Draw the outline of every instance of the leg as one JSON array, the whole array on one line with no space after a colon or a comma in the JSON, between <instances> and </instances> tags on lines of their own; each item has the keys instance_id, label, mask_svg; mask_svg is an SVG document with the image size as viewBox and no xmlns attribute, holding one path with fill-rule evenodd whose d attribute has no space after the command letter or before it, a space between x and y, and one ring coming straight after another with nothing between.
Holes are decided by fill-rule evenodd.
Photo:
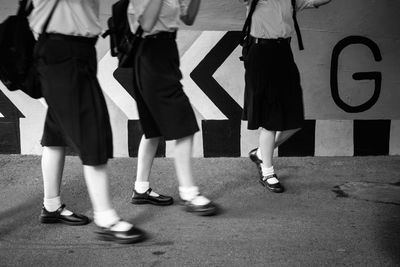
<instances>
[{"instance_id":1,"label":"leg","mask_svg":"<svg viewBox=\"0 0 400 267\"><path fill-rule=\"evenodd\" d=\"M41 163L42 165L43 182L44 188L44 199L50 199L55 198L60 196L60 188L64 166L65 158L65 147L55 147L43 146L42 159Z\"/></svg>"},{"instance_id":2,"label":"leg","mask_svg":"<svg viewBox=\"0 0 400 267\"><path fill-rule=\"evenodd\" d=\"M174 157L175 161L175 166L180 187L194 187L195 183L193 178L191 166L192 149L193 143L193 135L186 137L176 140Z\"/></svg>"},{"instance_id":3,"label":"leg","mask_svg":"<svg viewBox=\"0 0 400 267\"><path fill-rule=\"evenodd\" d=\"M261 154L262 162L264 167L269 168L273 166L272 162L274 147L275 149L275 141L276 131L270 131L265 129L261 129L260 135L259 138L259 146Z\"/></svg>"},{"instance_id":4,"label":"leg","mask_svg":"<svg viewBox=\"0 0 400 267\"><path fill-rule=\"evenodd\" d=\"M271 191L276 193L280 193L284 191L283 187L278 180L274 170L273 163L273 153L275 146L276 135L276 131L272 131L264 129L261 129L259 140L259 149L255 149L250 152L250 159L256 163L259 169L260 173L260 180L261 184Z\"/></svg>"},{"instance_id":5,"label":"leg","mask_svg":"<svg viewBox=\"0 0 400 267\"><path fill-rule=\"evenodd\" d=\"M176 140L174 160L178 179L179 183L179 191L181 199L184 201L186 211L196 213L203 216L214 215L219 211L217 205L212 202L208 199L201 195L200 195L198 187L197 187L192 174L192 166L191 162L192 154L193 139L193 135L192 135Z\"/></svg>"},{"instance_id":6,"label":"leg","mask_svg":"<svg viewBox=\"0 0 400 267\"><path fill-rule=\"evenodd\" d=\"M109 190L109 183L108 176L106 170L106 165L92 166L84 165L83 169L84 171L84 175L88 190L91 201L93 206L94 212L101 212L113 209L112 207Z\"/></svg>"},{"instance_id":7,"label":"leg","mask_svg":"<svg viewBox=\"0 0 400 267\"><path fill-rule=\"evenodd\" d=\"M138 156L136 182L147 182L149 181L149 177L154 158L157 150L160 139L159 137L146 139L144 135L143 135L141 139L139 147Z\"/></svg>"},{"instance_id":8,"label":"leg","mask_svg":"<svg viewBox=\"0 0 400 267\"><path fill-rule=\"evenodd\" d=\"M101 229L98 233L100 239L114 241L121 243L132 243L141 241L144 237L144 233L141 230L134 227L129 223L120 219L113 207L111 200L109 189L109 181L106 164L102 165L94 166L83 165L85 179L92 204L94 212L94 221Z\"/></svg>"},{"instance_id":9,"label":"leg","mask_svg":"<svg viewBox=\"0 0 400 267\"><path fill-rule=\"evenodd\" d=\"M277 131L276 133L275 144L275 148L279 147L282 144L295 134L297 132L302 129L300 128L296 128L298 129L294 129L283 131Z\"/></svg>"},{"instance_id":10,"label":"leg","mask_svg":"<svg viewBox=\"0 0 400 267\"><path fill-rule=\"evenodd\" d=\"M62 223L70 225L83 225L89 223L90 221L86 216L74 213L66 209L61 200L60 193L61 183L65 160L65 147L59 146L44 146L42 156L42 168L44 192L43 208L40 217L40 221L43 223Z\"/></svg>"},{"instance_id":11,"label":"leg","mask_svg":"<svg viewBox=\"0 0 400 267\"><path fill-rule=\"evenodd\" d=\"M134 191L132 195L131 204L150 204L164 206L173 204L173 198L168 196L161 195L156 193L150 189L149 178L154 158L160 141L160 137L146 139L144 135L143 135L139 146L137 168L137 172Z\"/></svg>"}]
</instances>

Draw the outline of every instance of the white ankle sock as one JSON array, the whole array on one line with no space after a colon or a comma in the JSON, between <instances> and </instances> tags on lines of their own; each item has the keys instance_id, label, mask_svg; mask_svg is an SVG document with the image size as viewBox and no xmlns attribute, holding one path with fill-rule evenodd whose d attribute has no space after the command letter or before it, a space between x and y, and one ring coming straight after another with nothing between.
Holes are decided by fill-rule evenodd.
<instances>
[{"instance_id":1,"label":"white ankle sock","mask_svg":"<svg viewBox=\"0 0 400 267\"><path fill-rule=\"evenodd\" d=\"M192 198L191 202L195 205L201 205L199 206L205 205L211 202L210 201L210 200L205 197L201 195L196 196L193 200Z\"/></svg>"},{"instance_id":2,"label":"white ankle sock","mask_svg":"<svg viewBox=\"0 0 400 267\"><path fill-rule=\"evenodd\" d=\"M62 205L60 196L58 196L54 198L44 198L43 200L43 204L46 210L50 212L53 212L62 206L60 205ZM68 216L72 215L73 213L70 211L64 208L61 213L61 215Z\"/></svg>"},{"instance_id":3,"label":"white ankle sock","mask_svg":"<svg viewBox=\"0 0 400 267\"><path fill-rule=\"evenodd\" d=\"M125 221L121 221L117 222L112 228L111 226L111 230L115 231L124 232L122 231L127 231L133 227L133 225L132 224Z\"/></svg>"},{"instance_id":4,"label":"white ankle sock","mask_svg":"<svg viewBox=\"0 0 400 267\"><path fill-rule=\"evenodd\" d=\"M119 217L114 209L109 209L111 210L101 211L94 211L94 221L96 224L97 225L101 227L108 227L113 224L117 223L120 219L120 217Z\"/></svg>"},{"instance_id":5,"label":"white ankle sock","mask_svg":"<svg viewBox=\"0 0 400 267\"><path fill-rule=\"evenodd\" d=\"M133 225L127 222L123 221L122 221L114 209L109 209L111 210L101 211L94 211L94 220L95 224L101 227L109 227L114 224L115 224L111 229L111 230L118 231L125 231L129 230L132 226Z\"/></svg>"},{"instance_id":6,"label":"white ankle sock","mask_svg":"<svg viewBox=\"0 0 400 267\"><path fill-rule=\"evenodd\" d=\"M268 168L263 166L262 167L262 172L263 176L269 176L274 174L274 167L272 166Z\"/></svg>"},{"instance_id":7,"label":"white ankle sock","mask_svg":"<svg viewBox=\"0 0 400 267\"><path fill-rule=\"evenodd\" d=\"M199 192L199 188L197 186L187 187L181 187L180 185L179 190L179 192L181 199L186 201L190 201L195 205L205 205L209 203L211 201L209 200L203 196L201 196Z\"/></svg>"},{"instance_id":8,"label":"white ankle sock","mask_svg":"<svg viewBox=\"0 0 400 267\"><path fill-rule=\"evenodd\" d=\"M194 199L198 194L199 196L199 188L195 186L187 187L181 187L180 185L179 189L179 193L182 200L186 200L186 201Z\"/></svg>"},{"instance_id":9,"label":"white ankle sock","mask_svg":"<svg viewBox=\"0 0 400 267\"><path fill-rule=\"evenodd\" d=\"M150 188L149 183L147 180L146 182L140 181L136 181L135 184L135 191L140 194L142 194L144 193ZM150 194L150 196L157 197L160 195L153 191L151 191Z\"/></svg>"},{"instance_id":10,"label":"white ankle sock","mask_svg":"<svg viewBox=\"0 0 400 267\"><path fill-rule=\"evenodd\" d=\"M149 188L149 183L147 180L146 182L140 181L136 181L135 184L135 191L141 194L145 193L150 187Z\"/></svg>"},{"instance_id":11,"label":"white ankle sock","mask_svg":"<svg viewBox=\"0 0 400 267\"><path fill-rule=\"evenodd\" d=\"M274 167L272 166L268 168L266 168L262 166L262 173L264 177L265 177L275 174L274 169ZM267 179L267 182L270 184L274 184L279 183L279 180L276 178L275 177Z\"/></svg>"},{"instance_id":12,"label":"white ankle sock","mask_svg":"<svg viewBox=\"0 0 400 267\"><path fill-rule=\"evenodd\" d=\"M271 178L266 179L269 184L275 184L279 183L279 180L277 178L273 177Z\"/></svg>"}]
</instances>

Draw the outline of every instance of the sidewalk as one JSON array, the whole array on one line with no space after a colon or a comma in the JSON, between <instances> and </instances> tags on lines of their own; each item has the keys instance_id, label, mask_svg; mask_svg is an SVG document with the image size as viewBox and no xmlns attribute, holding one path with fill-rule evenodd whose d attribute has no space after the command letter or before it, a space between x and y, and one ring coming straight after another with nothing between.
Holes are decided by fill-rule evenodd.
<instances>
[{"instance_id":1,"label":"sidewalk","mask_svg":"<svg viewBox=\"0 0 400 267\"><path fill-rule=\"evenodd\" d=\"M400 200L397 193L400 188L400 157L276 158L276 169L288 191L283 194L275 194L265 191L258 182L255 165L246 158L194 159L194 167L202 192L224 207L223 213L216 217L199 217L183 212L178 204L168 207L134 206L129 203L136 163L135 159L115 159L110 162L110 170L114 203L121 215L147 231L151 237L145 242L128 246L99 241L94 238L95 227L93 223L83 227L72 227L61 225L42 225L38 221L42 200L40 158L36 156L0 155L0 266L400 266ZM68 207L93 217L79 159L68 156L64 175L63 198ZM172 159L156 159L152 174L153 188L157 191L179 198Z\"/></svg>"}]
</instances>

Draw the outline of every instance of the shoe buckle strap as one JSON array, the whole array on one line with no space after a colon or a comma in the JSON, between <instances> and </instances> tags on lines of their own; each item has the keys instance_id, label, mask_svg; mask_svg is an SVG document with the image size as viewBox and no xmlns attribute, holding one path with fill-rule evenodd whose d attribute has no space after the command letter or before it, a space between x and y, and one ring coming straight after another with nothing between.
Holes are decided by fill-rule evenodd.
<instances>
[{"instance_id":1,"label":"shoe buckle strap","mask_svg":"<svg viewBox=\"0 0 400 267\"><path fill-rule=\"evenodd\" d=\"M64 204L63 204L55 211L58 213L60 213L65 209L66 205Z\"/></svg>"}]
</instances>

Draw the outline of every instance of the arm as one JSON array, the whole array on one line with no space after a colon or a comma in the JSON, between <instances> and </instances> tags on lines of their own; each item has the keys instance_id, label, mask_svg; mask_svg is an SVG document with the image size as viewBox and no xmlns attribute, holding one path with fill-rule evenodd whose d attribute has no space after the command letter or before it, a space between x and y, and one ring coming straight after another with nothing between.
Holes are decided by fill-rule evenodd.
<instances>
[{"instance_id":1,"label":"arm","mask_svg":"<svg viewBox=\"0 0 400 267\"><path fill-rule=\"evenodd\" d=\"M296 4L297 4L298 11L305 9L312 8L318 8L318 7L329 3L332 0L296 0Z\"/></svg>"},{"instance_id":2,"label":"arm","mask_svg":"<svg viewBox=\"0 0 400 267\"><path fill-rule=\"evenodd\" d=\"M150 0L150 1L139 19L140 24L144 32L150 32L153 28L158 18L162 5L163 0Z\"/></svg>"},{"instance_id":3,"label":"arm","mask_svg":"<svg viewBox=\"0 0 400 267\"><path fill-rule=\"evenodd\" d=\"M329 3L330 2L332 1L330 0L314 0L313 2L315 7L318 8L318 7Z\"/></svg>"},{"instance_id":4,"label":"arm","mask_svg":"<svg viewBox=\"0 0 400 267\"><path fill-rule=\"evenodd\" d=\"M181 16L181 20L187 25L193 25L193 24L198 13L199 8L200 6L201 0L191 0L189 6L188 6L186 14Z\"/></svg>"}]
</instances>

